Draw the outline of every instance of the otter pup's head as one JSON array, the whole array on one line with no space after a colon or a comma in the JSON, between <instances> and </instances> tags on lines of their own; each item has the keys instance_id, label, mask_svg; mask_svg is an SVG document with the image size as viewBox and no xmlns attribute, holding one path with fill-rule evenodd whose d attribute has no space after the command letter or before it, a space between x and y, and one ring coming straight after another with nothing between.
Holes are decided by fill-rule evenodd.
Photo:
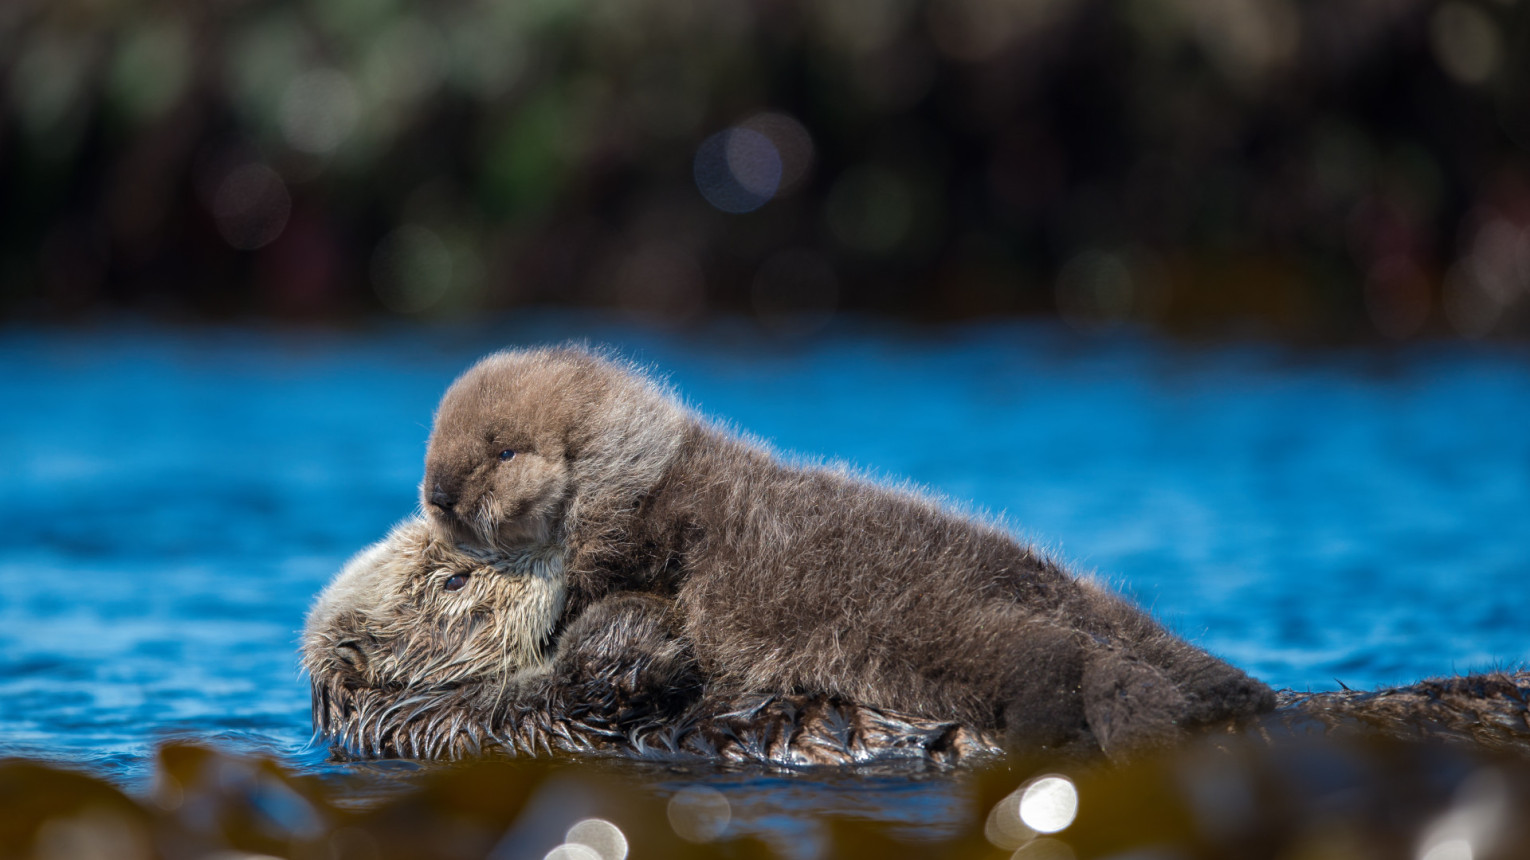
<instances>
[{"instance_id":1,"label":"otter pup's head","mask_svg":"<svg viewBox=\"0 0 1530 860\"><path fill-rule=\"evenodd\" d=\"M440 743L477 745L476 727L452 724L450 733L436 724L423 734L418 733L426 723L411 717L425 714L433 724L442 714L481 713L486 706L470 697L493 697L522 673L542 670L564 597L561 552L550 546L529 546L513 553L494 555L455 548L434 538L422 520L402 522L382 541L358 554L320 595L308 617L303 638L303 663L313 682L314 729L350 748L382 753L382 748Z\"/></svg>"},{"instance_id":2,"label":"otter pup's head","mask_svg":"<svg viewBox=\"0 0 1530 860\"><path fill-rule=\"evenodd\" d=\"M442 539L473 546L506 550L528 544L558 542L566 539L566 525L591 506L637 496L657 482L678 444L688 414L664 388L629 365L578 347L503 351L481 360L452 384L440 404L428 446L421 499L431 525Z\"/></svg>"}]
</instances>

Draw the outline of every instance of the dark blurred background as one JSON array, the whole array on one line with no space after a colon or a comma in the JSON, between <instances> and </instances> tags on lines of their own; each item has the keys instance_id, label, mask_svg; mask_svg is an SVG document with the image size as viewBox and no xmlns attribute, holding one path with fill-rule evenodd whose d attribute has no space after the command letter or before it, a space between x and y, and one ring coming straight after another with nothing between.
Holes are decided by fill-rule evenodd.
<instances>
[{"instance_id":1,"label":"dark blurred background","mask_svg":"<svg viewBox=\"0 0 1530 860\"><path fill-rule=\"evenodd\" d=\"M746 315L784 337L814 332L843 310L927 320L1052 313L1085 330L1138 322L1182 332L1341 340L1514 336L1530 330L1530 7L1524 0L638 0L246 0L4 0L0 15L0 316L26 320L90 318L127 310L157 317L342 321L381 314L441 319L545 304L587 306L680 326L718 313Z\"/></svg>"}]
</instances>

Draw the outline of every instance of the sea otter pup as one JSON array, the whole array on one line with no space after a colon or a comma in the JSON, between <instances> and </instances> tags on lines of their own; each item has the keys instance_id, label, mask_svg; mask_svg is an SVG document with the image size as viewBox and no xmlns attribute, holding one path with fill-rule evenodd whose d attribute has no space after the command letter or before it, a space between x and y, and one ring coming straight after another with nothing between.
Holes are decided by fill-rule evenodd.
<instances>
[{"instance_id":1,"label":"sea otter pup","mask_svg":"<svg viewBox=\"0 0 1530 860\"><path fill-rule=\"evenodd\" d=\"M954 723L908 717L822 696L719 696L707 687L685 642L676 635L671 602L651 595L618 594L597 602L553 636L564 603L561 559L549 546L528 545L505 554L466 551L432 538L423 521L409 520L353 559L323 592L306 620L302 660L312 679L314 730L343 756L450 759L489 753L605 752L652 758L696 758L787 765L911 762L952 763L964 755L993 749L991 741Z\"/></svg>"},{"instance_id":2,"label":"sea otter pup","mask_svg":"<svg viewBox=\"0 0 1530 860\"><path fill-rule=\"evenodd\" d=\"M710 685L735 694L822 695L1003 734L1008 744L1049 748L1091 748L1113 753L1171 742L1190 727L1247 717L1274 707L1270 688L1170 634L1142 612L1089 580L1076 578L998 526L954 512L929 496L869 480L845 469L791 464L688 409L664 386L631 365L578 347L501 352L484 358L451 385L439 408L428 446L422 499L432 527L444 541L508 554L551 545L561 554L567 586L561 624L618 591L650 593L674 600L678 631Z\"/></svg>"}]
</instances>

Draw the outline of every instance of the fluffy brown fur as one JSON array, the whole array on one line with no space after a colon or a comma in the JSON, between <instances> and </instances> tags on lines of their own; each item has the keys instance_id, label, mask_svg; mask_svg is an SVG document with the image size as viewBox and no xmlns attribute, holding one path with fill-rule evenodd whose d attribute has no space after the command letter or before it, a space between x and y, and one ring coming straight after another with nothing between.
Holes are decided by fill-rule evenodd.
<instances>
[{"instance_id":1,"label":"fluffy brown fur","mask_svg":"<svg viewBox=\"0 0 1530 860\"><path fill-rule=\"evenodd\" d=\"M1143 613L1091 582L1075 578L997 526L953 512L928 496L865 479L844 469L791 465L683 407L668 390L630 365L578 348L502 352L484 359L455 382L442 400L430 441L422 497L432 525L444 539L511 553L533 541L562 546L567 584L565 620L614 591L646 591L675 600L680 630L710 683L740 693L817 694L1005 733L1011 743L1045 747L1090 746L1112 752L1171 742L1187 728L1255 714L1273 707L1273 692L1241 671L1172 636Z\"/></svg>"},{"instance_id":2,"label":"fluffy brown fur","mask_svg":"<svg viewBox=\"0 0 1530 860\"><path fill-rule=\"evenodd\" d=\"M449 759L488 753L608 752L651 757L688 757L794 765L905 761L945 763L990 746L982 737L952 723L906 717L823 696L724 696L705 686L687 644L676 633L672 602L651 595L617 594L595 603L559 633L555 647L549 635L562 610L563 578L558 556L541 546L521 547L506 555L466 551L432 538L422 521L408 521L352 561L319 597L307 620L302 660L312 679L314 729L344 756ZM465 579L454 591L444 587L456 576Z\"/></svg>"}]
</instances>

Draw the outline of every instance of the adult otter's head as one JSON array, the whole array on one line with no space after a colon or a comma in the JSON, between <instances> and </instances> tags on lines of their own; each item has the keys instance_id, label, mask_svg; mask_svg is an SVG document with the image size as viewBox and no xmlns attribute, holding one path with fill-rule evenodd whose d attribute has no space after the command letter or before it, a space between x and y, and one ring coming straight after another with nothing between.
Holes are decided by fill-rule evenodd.
<instances>
[{"instance_id":1,"label":"adult otter's head","mask_svg":"<svg viewBox=\"0 0 1530 860\"><path fill-rule=\"evenodd\" d=\"M482 722L496 695L523 673L541 671L564 597L561 552L554 547L530 545L508 554L487 554L458 548L435 539L422 520L402 522L382 541L357 555L321 594L308 616L303 639L303 665L312 678L314 730L353 751L449 758L477 750L485 732Z\"/></svg>"},{"instance_id":2,"label":"adult otter's head","mask_svg":"<svg viewBox=\"0 0 1530 860\"><path fill-rule=\"evenodd\" d=\"M440 404L429 443L420 497L433 529L445 540L486 548L509 549L527 544L564 540L568 526L593 507L627 504L655 484L674 453L689 415L663 387L630 365L579 347L504 351L482 359L451 385Z\"/></svg>"}]
</instances>

